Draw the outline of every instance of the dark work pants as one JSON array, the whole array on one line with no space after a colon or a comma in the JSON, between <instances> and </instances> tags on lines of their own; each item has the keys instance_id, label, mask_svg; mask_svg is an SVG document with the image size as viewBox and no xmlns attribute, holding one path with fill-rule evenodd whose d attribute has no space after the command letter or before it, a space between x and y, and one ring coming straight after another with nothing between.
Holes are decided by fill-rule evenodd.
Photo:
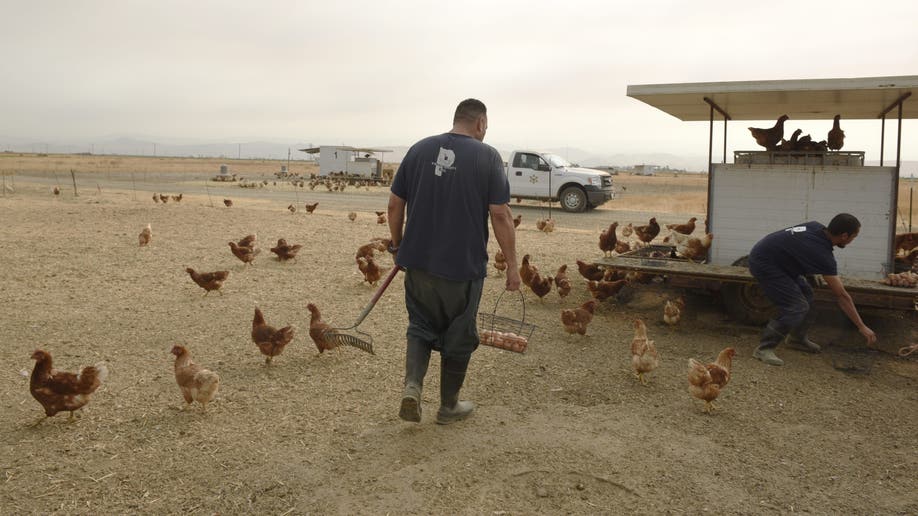
<instances>
[{"instance_id":1,"label":"dark work pants","mask_svg":"<svg viewBox=\"0 0 918 516\"><path fill-rule=\"evenodd\" d=\"M765 296L778 308L778 316L768 323L772 329L782 334L786 335L802 325L806 319L812 305L814 295L811 287L802 276L795 278L785 275L777 275L761 276L755 275Z\"/></svg>"},{"instance_id":2,"label":"dark work pants","mask_svg":"<svg viewBox=\"0 0 918 516\"><path fill-rule=\"evenodd\" d=\"M442 357L467 362L474 350L478 348L479 340L476 319L484 282L483 278L470 281L455 281L442 278L417 269L407 269L405 276L405 286L406 308L410 319L406 337L409 341L420 342L441 353Z\"/></svg>"}]
</instances>

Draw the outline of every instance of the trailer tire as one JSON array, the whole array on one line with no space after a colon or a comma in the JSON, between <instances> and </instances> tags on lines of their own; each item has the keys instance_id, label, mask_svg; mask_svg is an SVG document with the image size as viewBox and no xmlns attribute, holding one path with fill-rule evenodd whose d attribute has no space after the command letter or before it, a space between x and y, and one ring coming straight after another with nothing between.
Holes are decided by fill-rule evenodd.
<instances>
[{"instance_id":1,"label":"trailer tire","mask_svg":"<svg viewBox=\"0 0 918 516\"><path fill-rule=\"evenodd\" d=\"M587 207L587 197L585 192L580 187L574 186L570 186L563 190L560 195L560 203L564 211L571 212L584 212Z\"/></svg>"},{"instance_id":2,"label":"trailer tire","mask_svg":"<svg viewBox=\"0 0 918 516\"><path fill-rule=\"evenodd\" d=\"M765 324L776 315L776 308L763 294L757 283L726 283L721 287L720 292L725 309L729 316L737 322L760 326ZM734 262L733 266L748 266L748 256L744 256Z\"/></svg>"}]
</instances>

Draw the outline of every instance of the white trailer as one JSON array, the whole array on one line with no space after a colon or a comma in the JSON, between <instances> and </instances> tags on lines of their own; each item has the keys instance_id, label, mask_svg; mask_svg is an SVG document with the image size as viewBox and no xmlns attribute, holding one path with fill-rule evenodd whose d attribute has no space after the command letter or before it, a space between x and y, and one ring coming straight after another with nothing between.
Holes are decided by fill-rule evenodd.
<instances>
[{"instance_id":1,"label":"white trailer","mask_svg":"<svg viewBox=\"0 0 918 516\"><path fill-rule=\"evenodd\" d=\"M856 244L835 251L839 272L857 304L897 308L915 309L915 291L885 286L878 281L894 270L894 243L896 226L902 119L918 119L918 102L906 102L918 88L918 76L869 78L642 85L629 85L627 94L684 121L710 121L707 220L706 231L715 235L705 264L679 263L637 256L607 259L600 262L619 268L666 274L676 284L719 289L725 298L725 306L739 319L760 323L767 319L771 308L742 262L754 244L765 234L812 219L826 224L837 212L853 213L863 224ZM727 122L734 120L774 120L785 113L789 118L786 129L796 120L830 120L839 113L843 120L881 119L882 125L880 140L884 149L885 119L892 111L899 122L895 162L886 164L881 149L880 166L864 166L864 152L846 150L857 147L858 141L845 141L846 152L735 151L733 163L727 163ZM723 162L713 163L713 133L715 113L724 119ZM744 144L756 145L751 137ZM786 138L793 131L785 129Z\"/></svg>"},{"instance_id":2,"label":"white trailer","mask_svg":"<svg viewBox=\"0 0 918 516\"><path fill-rule=\"evenodd\" d=\"M391 150L345 146L330 146L325 145L317 147L298 150L313 155L318 154L319 170L319 176L342 175L351 177L356 176L379 179L382 175L382 156L387 152L392 152ZM381 158L375 157L378 152Z\"/></svg>"}]
</instances>

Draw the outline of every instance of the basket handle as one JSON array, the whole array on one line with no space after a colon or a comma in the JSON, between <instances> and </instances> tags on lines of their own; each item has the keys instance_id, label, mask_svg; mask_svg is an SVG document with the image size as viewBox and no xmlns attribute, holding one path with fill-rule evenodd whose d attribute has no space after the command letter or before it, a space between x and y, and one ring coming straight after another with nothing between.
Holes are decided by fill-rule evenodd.
<instances>
[{"instance_id":1,"label":"basket handle","mask_svg":"<svg viewBox=\"0 0 918 516\"><path fill-rule=\"evenodd\" d=\"M516 289L521 301L522 311L522 317L520 321L520 328L519 333L522 333L523 329L523 323L525 323L526 311L525 299L521 289ZM503 290L499 295L497 300L492 311L491 326L491 330L493 331L494 322L497 310L501 300L504 293L508 292L508 290Z\"/></svg>"}]
</instances>

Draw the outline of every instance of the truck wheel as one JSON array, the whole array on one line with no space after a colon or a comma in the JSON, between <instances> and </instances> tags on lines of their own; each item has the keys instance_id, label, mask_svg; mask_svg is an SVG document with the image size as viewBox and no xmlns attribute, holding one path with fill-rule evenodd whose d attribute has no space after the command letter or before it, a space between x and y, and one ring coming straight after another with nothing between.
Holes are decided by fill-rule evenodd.
<instances>
[{"instance_id":1,"label":"truck wheel","mask_svg":"<svg viewBox=\"0 0 918 516\"><path fill-rule=\"evenodd\" d=\"M585 192L577 186L566 187L561 193L560 198L560 203L565 212L582 212L586 210L587 206L587 201Z\"/></svg>"},{"instance_id":2,"label":"truck wheel","mask_svg":"<svg viewBox=\"0 0 918 516\"><path fill-rule=\"evenodd\" d=\"M738 322L760 326L765 324L776 315L776 308L763 294L757 283L725 283L720 290L725 309L730 317ZM744 256L733 263L734 266L748 266L748 256Z\"/></svg>"}]
</instances>

